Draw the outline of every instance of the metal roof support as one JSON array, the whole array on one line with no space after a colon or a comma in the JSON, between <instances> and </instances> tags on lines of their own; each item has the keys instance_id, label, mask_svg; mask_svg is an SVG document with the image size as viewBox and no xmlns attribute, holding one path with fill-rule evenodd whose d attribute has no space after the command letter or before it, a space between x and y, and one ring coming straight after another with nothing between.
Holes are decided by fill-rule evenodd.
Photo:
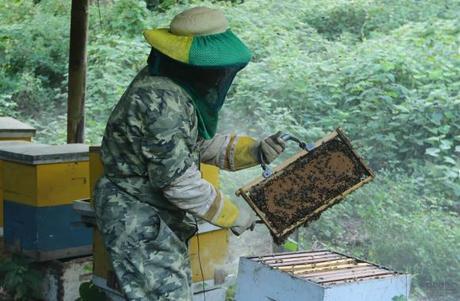
<instances>
[{"instance_id":1,"label":"metal roof support","mask_svg":"<svg viewBox=\"0 0 460 301\"><path fill-rule=\"evenodd\" d=\"M89 0L72 0L71 15L70 40L68 79L68 100L67 123L67 143L84 143L84 109L86 85L86 77L87 55L86 49L88 26L88 12Z\"/></svg>"}]
</instances>

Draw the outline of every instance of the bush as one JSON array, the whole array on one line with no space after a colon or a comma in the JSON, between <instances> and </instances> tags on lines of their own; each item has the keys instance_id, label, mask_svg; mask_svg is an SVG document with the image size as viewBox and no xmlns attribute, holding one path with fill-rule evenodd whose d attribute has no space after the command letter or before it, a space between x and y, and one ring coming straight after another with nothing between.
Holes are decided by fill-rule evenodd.
<instances>
[{"instance_id":1,"label":"bush","mask_svg":"<svg viewBox=\"0 0 460 301\"><path fill-rule=\"evenodd\" d=\"M37 300L41 294L42 275L39 271L33 268L30 260L20 255L15 254L8 258L0 258L0 278L1 288L6 290L8 295L5 300L13 300L22 301L20 300L28 301Z\"/></svg>"},{"instance_id":2,"label":"bush","mask_svg":"<svg viewBox=\"0 0 460 301\"><path fill-rule=\"evenodd\" d=\"M332 40L342 38L344 34L349 33L355 36L355 40L363 40L374 34L387 33L392 30L411 22L424 22L434 16L438 18L447 19L454 19L458 18L460 9L460 3L457 1L404 0L369 1L361 0L349 1L345 0L333 1L323 1L313 0L309 2L309 9L305 11L302 19L327 38Z\"/></svg>"},{"instance_id":3,"label":"bush","mask_svg":"<svg viewBox=\"0 0 460 301\"><path fill-rule=\"evenodd\" d=\"M0 96L0 115L13 116L28 122L46 126L54 120L55 116L65 114L67 85L65 81L68 61L69 13L70 9L69 2L50 0L35 5L30 1L7 1L0 4L1 15L0 28L0 88L2 92ZM58 131L59 127L47 130Z\"/></svg>"}]
</instances>

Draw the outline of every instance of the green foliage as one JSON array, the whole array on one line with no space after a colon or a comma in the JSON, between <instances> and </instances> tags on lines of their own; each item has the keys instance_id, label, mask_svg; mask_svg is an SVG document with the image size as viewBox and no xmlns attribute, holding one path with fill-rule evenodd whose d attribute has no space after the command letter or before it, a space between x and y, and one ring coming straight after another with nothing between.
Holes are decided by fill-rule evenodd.
<instances>
[{"instance_id":1,"label":"green foliage","mask_svg":"<svg viewBox=\"0 0 460 301\"><path fill-rule=\"evenodd\" d=\"M423 22L435 16L447 19L454 19L458 17L460 13L460 3L454 0L438 1L391 0L379 1L355 1L340 0L336 1L309 1L310 5L310 9L305 11L302 19L309 24L325 37L332 40L340 38L345 33L352 33L357 39L362 40L375 33L385 33L411 22Z\"/></svg>"},{"instance_id":2,"label":"green foliage","mask_svg":"<svg viewBox=\"0 0 460 301\"><path fill-rule=\"evenodd\" d=\"M290 252L298 251L299 249L298 242L290 238L288 238L288 239L283 245L283 249Z\"/></svg>"},{"instance_id":3,"label":"green foliage","mask_svg":"<svg viewBox=\"0 0 460 301\"><path fill-rule=\"evenodd\" d=\"M76 301L101 301L108 300L105 294L97 287L91 282L85 282L81 284L79 288L79 292L80 296Z\"/></svg>"},{"instance_id":4,"label":"green foliage","mask_svg":"<svg viewBox=\"0 0 460 301\"><path fill-rule=\"evenodd\" d=\"M53 0L48 0L33 6L32 1L5 1L0 4L0 9L3 18L0 18L0 92L0 115L15 116L32 123L39 124L38 129L47 127L48 123L55 124L55 115L65 115L66 93L66 77L68 49L69 23L69 17L67 13L70 9L70 2ZM46 129L52 133L48 136L45 130L44 137L51 137L62 127L61 123L57 126Z\"/></svg>"},{"instance_id":5,"label":"green foliage","mask_svg":"<svg viewBox=\"0 0 460 301\"><path fill-rule=\"evenodd\" d=\"M87 109L86 121L86 125L87 140L92 143L99 143L108 115L112 108L136 73L143 65L146 59L146 48L143 42L139 37L136 39L126 39L121 36L114 35L106 36L103 32L94 37L96 42L91 42L88 47L88 70L87 81L92 83L87 87L86 111Z\"/></svg>"},{"instance_id":6,"label":"green foliage","mask_svg":"<svg viewBox=\"0 0 460 301\"><path fill-rule=\"evenodd\" d=\"M114 4L107 9L104 9L102 26L105 31L115 35L114 38L117 36L139 36L146 27L146 20L149 12L146 9L146 3L142 1L122 0L114 1Z\"/></svg>"},{"instance_id":7,"label":"green foliage","mask_svg":"<svg viewBox=\"0 0 460 301\"><path fill-rule=\"evenodd\" d=\"M37 270L33 269L30 260L20 255L14 255L10 258L0 258L0 287L6 290L12 300L24 301L29 300L36 300L41 294L41 285L42 275Z\"/></svg>"},{"instance_id":8,"label":"green foliage","mask_svg":"<svg viewBox=\"0 0 460 301\"><path fill-rule=\"evenodd\" d=\"M169 9L175 5L184 1L176 0L145 0L147 9L154 11L159 11L164 12L165 10Z\"/></svg>"},{"instance_id":9,"label":"green foliage","mask_svg":"<svg viewBox=\"0 0 460 301\"><path fill-rule=\"evenodd\" d=\"M235 285L233 285L227 288L225 301L233 301L235 300L235 296L236 290Z\"/></svg>"}]
</instances>

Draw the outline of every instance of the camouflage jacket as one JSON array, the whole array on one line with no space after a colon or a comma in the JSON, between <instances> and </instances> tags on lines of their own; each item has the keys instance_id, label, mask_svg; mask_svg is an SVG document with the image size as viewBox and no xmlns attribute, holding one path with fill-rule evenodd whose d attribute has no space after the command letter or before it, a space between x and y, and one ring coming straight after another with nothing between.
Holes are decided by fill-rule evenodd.
<instances>
[{"instance_id":1,"label":"camouflage jacket","mask_svg":"<svg viewBox=\"0 0 460 301\"><path fill-rule=\"evenodd\" d=\"M194 163L199 167L199 159L197 119L194 107L191 99L183 89L168 78L150 76L146 67L134 79L114 109L109 119L104 135L101 149L105 172L105 176L126 193L144 202L150 203L160 210L175 211L180 211L163 196L161 189L169 183L181 175ZM184 216L185 212L175 213Z\"/></svg>"}]
</instances>

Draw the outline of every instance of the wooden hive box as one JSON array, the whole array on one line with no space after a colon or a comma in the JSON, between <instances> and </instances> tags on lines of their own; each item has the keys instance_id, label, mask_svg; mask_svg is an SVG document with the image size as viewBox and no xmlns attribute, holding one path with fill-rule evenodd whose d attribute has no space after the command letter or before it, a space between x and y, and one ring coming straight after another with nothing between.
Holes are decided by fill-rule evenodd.
<instances>
[{"instance_id":1,"label":"wooden hive box","mask_svg":"<svg viewBox=\"0 0 460 301\"><path fill-rule=\"evenodd\" d=\"M275 254L253 257L244 257L240 258L237 282L236 301L266 301L270 300L283 301L390 301L409 299L410 283L410 275L393 271L387 268L356 258L327 250L315 250L290 253Z\"/></svg>"},{"instance_id":2,"label":"wooden hive box","mask_svg":"<svg viewBox=\"0 0 460 301\"><path fill-rule=\"evenodd\" d=\"M7 249L20 252L40 261L91 254L92 233L81 224L79 215L71 208L74 200L89 198L89 178L88 146L81 144L51 145L28 143L14 145L6 149L0 149L0 159L3 160L2 176L4 200L4 238Z\"/></svg>"},{"instance_id":3,"label":"wooden hive box","mask_svg":"<svg viewBox=\"0 0 460 301\"><path fill-rule=\"evenodd\" d=\"M0 235L2 238L3 234L3 222L4 218L3 209L3 162L0 158ZM13 147L19 144L24 143L30 143L26 141L17 140L9 141L2 141L0 138L0 150L8 150L8 148Z\"/></svg>"},{"instance_id":4,"label":"wooden hive box","mask_svg":"<svg viewBox=\"0 0 460 301\"><path fill-rule=\"evenodd\" d=\"M29 125L10 117L0 117L0 149L6 149L10 145L14 145L15 142L20 143L31 141L32 138L35 134L36 130ZM0 159L0 236L3 236L3 192L2 183L3 183L1 171L3 167L2 161Z\"/></svg>"},{"instance_id":5,"label":"wooden hive box","mask_svg":"<svg viewBox=\"0 0 460 301\"><path fill-rule=\"evenodd\" d=\"M0 117L0 140L21 140L30 141L35 134L36 133L36 129L27 124L10 117Z\"/></svg>"},{"instance_id":6,"label":"wooden hive box","mask_svg":"<svg viewBox=\"0 0 460 301\"><path fill-rule=\"evenodd\" d=\"M337 130L316 142L314 147L311 151L303 150L284 162L275 169L272 175L267 178L260 177L239 189L236 194L243 197L267 226L276 242L280 243L298 227L314 220L323 212L341 200L345 196L373 179L374 175L361 158L353 149L348 139L341 130Z\"/></svg>"}]
</instances>

